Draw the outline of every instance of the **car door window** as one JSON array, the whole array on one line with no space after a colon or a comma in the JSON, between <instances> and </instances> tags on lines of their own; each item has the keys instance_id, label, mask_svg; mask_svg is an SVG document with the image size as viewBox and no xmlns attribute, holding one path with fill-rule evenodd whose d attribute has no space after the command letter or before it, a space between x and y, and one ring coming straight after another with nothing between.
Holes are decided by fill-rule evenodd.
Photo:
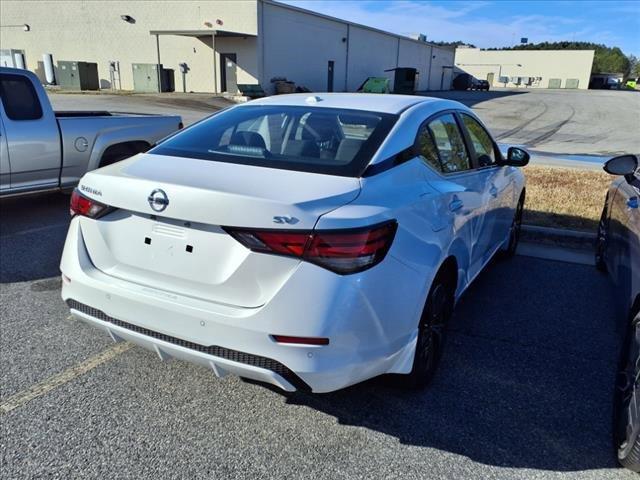
<instances>
[{"instance_id":1,"label":"car door window","mask_svg":"<svg viewBox=\"0 0 640 480\"><path fill-rule=\"evenodd\" d=\"M476 158L480 167L490 166L496 164L496 154L494 144L491 138L487 132L477 120L466 114L461 114L464 125L469 135Z\"/></svg>"},{"instance_id":2,"label":"car door window","mask_svg":"<svg viewBox=\"0 0 640 480\"><path fill-rule=\"evenodd\" d=\"M417 147L419 154L426 163L439 172L442 172L442 168L438 154L437 148L429 128L426 125L421 127L417 137Z\"/></svg>"},{"instance_id":3,"label":"car door window","mask_svg":"<svg viewBox=\"0 0 640 480\"><path fill-rule=\"evenodd\" d=\"M428 126L436 145L441 167L442 173L454 173L471 169L471 163L459 128L453 114L446 114L430 122Z\"/></svg>"},{"instance_id":4,"label":"car door window","mask_svg":"<svg viewBox=\"0 0 640 480\"><path fill-rule=\"evenodd\" d=\"M5 74L0 75L0 96L6 114L9 119L18 121L25 120L36 120L42 117L43 112L35 90L29 78L21 75Z\"/></svg>"}]
</instances>

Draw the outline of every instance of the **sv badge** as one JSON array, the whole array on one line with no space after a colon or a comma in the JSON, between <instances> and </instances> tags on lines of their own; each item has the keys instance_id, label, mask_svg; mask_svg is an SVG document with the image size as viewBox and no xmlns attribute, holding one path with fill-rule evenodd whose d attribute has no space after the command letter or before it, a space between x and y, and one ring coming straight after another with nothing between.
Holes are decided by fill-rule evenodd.
<instances>
[{"instance_id":1,"label":"sv badge","mask_svg":"<svg viewBox=\"0 0 640 480\"><path fill-rule=\"evenodd\" d=\"M293 225L299 222L297 218L289 216L274 216L273 218L273 222L277 224L285 224Z\"/></svg>"}]
</instances>

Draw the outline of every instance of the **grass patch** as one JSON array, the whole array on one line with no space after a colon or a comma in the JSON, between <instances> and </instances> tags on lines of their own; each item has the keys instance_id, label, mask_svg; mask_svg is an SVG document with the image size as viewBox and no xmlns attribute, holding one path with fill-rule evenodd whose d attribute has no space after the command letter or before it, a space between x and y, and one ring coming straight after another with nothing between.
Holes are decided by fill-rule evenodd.
<instances>
[{"instance_id":1,"label":"grass patch","mask_svg":"<svg viewBox=\"0 0 640 480\"><path fill-rule=\"evenodd\" d=\"M604 204L604 197L613 177L602 171L596 171L567 168L528 166L524 170L527 180L527 190L523 223L530 225L595 232Z\"/></svg>"}]
</instances>

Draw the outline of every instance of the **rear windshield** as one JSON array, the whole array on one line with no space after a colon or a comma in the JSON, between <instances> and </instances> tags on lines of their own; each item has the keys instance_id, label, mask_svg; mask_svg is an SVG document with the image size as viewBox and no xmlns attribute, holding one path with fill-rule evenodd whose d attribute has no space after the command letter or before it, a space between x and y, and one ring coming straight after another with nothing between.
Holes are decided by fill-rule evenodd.
<instances>
[{"instance_id":1,"label":"rear windshield","mask_svg":"<svg viewBox=\"0 0 640 480\"><path fill-rule=\"evenodd\" d=\"M169 138L147 153L176 156L223 162L355 177L360 176L395 122L397 117L393 115L354 110L332 109L320 107L278 106L241 106L215 115Z\"/></svg>"}]
</instances>

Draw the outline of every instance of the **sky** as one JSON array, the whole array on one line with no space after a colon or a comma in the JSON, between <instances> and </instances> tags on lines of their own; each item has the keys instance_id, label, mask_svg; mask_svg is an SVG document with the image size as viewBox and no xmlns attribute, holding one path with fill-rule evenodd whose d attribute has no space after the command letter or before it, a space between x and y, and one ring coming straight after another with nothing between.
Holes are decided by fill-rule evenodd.
<instances>
[{"instance_id":1,"label":"sky","mask_svg":"<svg viewBox=\"0 0 640 480\"><path fill-rule=\"evenodd\" d=\"M520 1L500 0L437 1L417 0L279 0L285 3L354 22L404 35L425 33L428 41L463 41L481 48L510 46L519 43L522 37L527 37L530 43L546 41L586 41L620 47L624 53L640 57L640 0L626 0L593 1L587 0L565 1L537 0Z\"/></svg>"}]
</instances>

